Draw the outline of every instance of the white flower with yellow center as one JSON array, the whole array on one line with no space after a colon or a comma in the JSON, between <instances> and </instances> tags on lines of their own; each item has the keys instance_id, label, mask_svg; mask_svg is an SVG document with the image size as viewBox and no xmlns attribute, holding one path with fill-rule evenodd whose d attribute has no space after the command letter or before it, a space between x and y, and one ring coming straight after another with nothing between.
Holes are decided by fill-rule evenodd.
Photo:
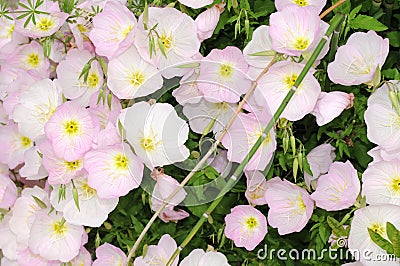
<instances>
[{"instance_id":1,"label":"white flower with yellow center","mask_svg":"<svg viewBox=\"0 0 400 266\"><path fill-rule=\"evenodd\" d=\"M392 223L397 229L400 228L400 206L389 204L380 204L369 206L359 209L354 212L354 216L351 223L350 232L348 240L348 248L351 250L357 250L360 255L360 261L365 265L370 266L381 265L377 260L380 255L381 259L387 252L381 248L375 243L372 240L367 229L370 229L389 241L386 228L387 222ZM399 258L395 261L381 261L382 265L392 266L399 265Z\"/></svg>"},{"instance_id":2,"label":"white flower with yellow center","mask_svg":"<svg viewBox=\"0 0 400 266\"><path fill-rule=\"evenodd\" d=\"M89 186L87 177L87 173L84 172L73 180L73 182L68 183L65 187L65 199L58 200L60 187L59 185L54 186L50 196L50 201L53 207L58 211L63 212L63 216L67 222L76 225L81 225L93 227L99 227L107 218L109 213L114 210L118 202L118 198L110 199L103 199L98 197L96 189ZM73 193L72 194L74 184L77 192L79 205L79 209L74 200Z\"/></svg>"},{"instance_id":3,"label":"white flower with yellow center","mask_svg":"<svg viewBox=\"0 0 400 266\"><path fill-rule=\"evenodd\" d=\"M54 212L49 213L49 209L44 209L36 212L35 215L30 232L29 243L29 247L33 254L37 254L49 260L59 260L63 262L67 262L71 260L76 256L77 256L82 245L82 237L85 231L83 226L75 225L69 223L62 217L62 213L53 211Z\"/></svg>"},{"instance_id":4,"label":"white flower with yellow center","mask_svg":"<svg viewBox=\"0 0 400 266\"><path fill-rule=\"evenodd\" d=\"M134 45L133 45L120 55L110 60L108 67L108 75L107 84L110 90L120 99L131 99L148 95L156 91L162 87L163 83L162 77L158 70L151 64L142 59Z\"/></svg>"},{"instance_id":5,"label":"white flower with yellow center","mask_svg":"<svg viewBox=\"0 0 400 266\"><path fill-rule=\"evenodd\" d=\"M32 42L28 44L24 44L20 46L15 57L11 59L11 63L17 67L27 71L31 75L38 78L48 78L49 74L49 68L50 64L48 59L44 57L43 47L36 41L32 41Z\"/></svg>"},{"instance_id":6,"label":"white flower with yellow center","mask_svg":"<svg viewBox=\"0 0 400 266\"><path fill-rule=\"evenodd\" d=\"M10 20L3 16L1 17L0 18L0 48L7 44L7 43L11 42L15 26L15 22L14 20Z\"/></svg>"},{"instance_id":7,"label":"white flower with yellow center","mask_svg":"<svg viewBox=\"0 0 400 266\"><path fill-rule=\"evenodd\" d=\"M37 140L44 135L44 126L55 111L58 105L62 103L61 93L54 83L54 82L48 79L43 79L34 83L21 93L18 99L18 104L14 107L13 116L14 121L18 123L18 127L20 132L33 140Z\"/></svg>"},{"instance_id":8,"label":"white flower with yellow center","mask_svg":"<svg viewBox=\"0 0 400 266\"><path fill-rule=\"evenodd\" d=\"M178 117L177 113L171 104L163 103L156 103L152 105L145 102L140 102L126 109L120 116L120 120L126 133L126 137L128 141L133 147L138 157L151 169L156 166L168 165L173 163L182 161L189 157L189 151L184 144L188 138L189 128L185 121Z\"/></svg>"}]
</instances>

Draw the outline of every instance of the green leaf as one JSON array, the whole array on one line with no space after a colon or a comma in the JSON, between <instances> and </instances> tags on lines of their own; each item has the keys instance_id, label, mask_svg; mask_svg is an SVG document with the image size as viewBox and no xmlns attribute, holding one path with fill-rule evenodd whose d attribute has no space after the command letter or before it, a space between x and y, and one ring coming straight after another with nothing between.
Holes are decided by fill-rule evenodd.
<instances>
[{"instance_id":1,"label":"green leaf","mask_svg":"<svg viewBox=\"0 0 400 266\"><path fill-rule=\"evenodd\" d=\"M350 21L349 26L353 29L361 29L379 31L383 31L389 28L383 24L376 19L372 17L364 15L358 15L357 17Z\"/></svg>"},{"instance_id":2,"label":"green leaf","mask_svg":"<svg viewBox=\"0 0 400 266\"><path fill-rule=\"evenodd\" d=\"M389 37L389 44L392 46L397 48L400 47L400 32L398 31L393 31L389 32L386 36L388 39Z\"/></svg>"},{"instance_id":3,"label":"green leaf","mask_svg":"<svg viewBox=\"0 0 400 266\"><path fill-rule=\"evenodd\" d=\"M379 234L372 230L373 229L368 228L368 231L370 236L373 241L373 242L386 251L390 254L393 254L393 247L391 243Z\"/></svg>"},{"instance_id":4,"label":"green leaf","mask_svg":"<svg viewBox=\"0 0 400 266\"><path fill-rule=\"evenodd\" d=\"M396 257L400 257L400 232L392 223L388 222L387 221L386 228L387 234L390 241L392 242L393 248L394 253Z\"/></svg>"},{"instance_id":5,"label":"green leaf","mask_svg":"<svg viewBox=\"0 0 400 266\"><path fill-rule=\"evenodd\" d=\"M47 205L41 200L37 197L33 195L32 196L33 198L40 208L45 209L47 208Z\"/></svg>"},{"instance_id":6,"label":"green leaf","mask_svg":"<svg viewBox=\"0 0 400 266\"><path fill-rule=\"evenodd\" d=\"M351 4L350 1L347 1L345 2L333 10L335 14L338 13L348 14L349 13L351 8ZM334 4L340 0L332 0L332 4ZM361 10L361 5L359 6L360 8Z\"/></svg>"},{"instance_id":7,"label":"green leaf","mask_svg":"<svg viewBox=\"0 0 400 266\"><path fill-rule=\"evenodd\" d=\"M360 10L361 10L362 6L363 5L360 5L358 6L351 11L348 18L349 20L353 20ZM350 1L346 1L349 3L350 5ZM337 2L336 0L335 2Z\"/></svg>"},{"instance_id":8,"label":"green leaf","mask_svg":"<svg viewBox=\"0 0 400 266\"><path fill-rule=\"evenodd\" d=\"M327 222L331 229L333 234L338 237L347 235L346 234L346 232L342 225L335 219L333 217L329 216L327 218Z\"/></svg>"}]
</instances>

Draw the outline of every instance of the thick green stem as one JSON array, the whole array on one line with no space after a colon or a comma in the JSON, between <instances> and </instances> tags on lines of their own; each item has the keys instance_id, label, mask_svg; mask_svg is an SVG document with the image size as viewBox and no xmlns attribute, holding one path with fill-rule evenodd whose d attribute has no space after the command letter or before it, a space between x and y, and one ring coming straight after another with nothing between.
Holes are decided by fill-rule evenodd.
<instances>
[{"instance_id":1,"label":"thick green stem","mask_svg":"<svg viewBox=\"0 0 400 266\"><path fill-rule=\"evenodd\" d=\"M166 266L170 266L179 254L182 249L186 247L186 246L196 234L212 212L221 202L224 196L241 176L243 171L246 166L268 135L270 131L275 124L293 96L299 86L314 63L328 39L328 38L341 22L343 18L343 15L339 14L332 19L331 24L325 35L321 40L315 49L312 55L299 75L294 85L287 94L272 118L264 129L262 135L257 140L245 158L237 168L217 197L211 204L203 215L198 221L179 247L175 251L169 260Z\"/></svg>"},{"instance_id":2,"label":"thick green stem","mask_svg":"<svg viewBox=\"0 0 400 266\"><path fill-rule=\"evenodd\" d=\"M385 13L384 20L384 24L390 28L391 24L392 15L392 11L394 6L394 0L386 0L384 1Z\"/></svg>"},{"instance_id":3,"label":"thick green stem","mask_svg":"<svg viewBox=\"0 0 400 266\"><path fill-rule=\"evenodd\" d=\"M371 0L372 4L371 8L369 12L369 13L372 17L380 8L383 0Z\"/></svg>"}]
</instances>

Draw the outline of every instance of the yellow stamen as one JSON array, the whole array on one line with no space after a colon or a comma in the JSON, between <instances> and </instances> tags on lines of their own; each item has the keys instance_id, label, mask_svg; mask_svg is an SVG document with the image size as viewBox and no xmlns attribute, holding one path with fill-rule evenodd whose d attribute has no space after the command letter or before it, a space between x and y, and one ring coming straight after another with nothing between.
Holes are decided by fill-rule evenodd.
<instances>
[{"instance_id":1,"label":"yellow stamen","mask_svg":"<svg viewBox=\"0 0 400 266\"><path fill-rule=\"evenodd\" d=\"M307 49L310 43L311 42L307 39L303 37L298 37L293 43L293 47L297 50L303 51L303 50Z\"/></svg>"},{"instance_id":2,"label":"yellow stamen","mask_svg":"<svg viewBox=\"0 0 400 266\"><path fill-rule=\"evenodd\" d=\"M138 87L143 84L144 80L145 82L145 77L142 72L138 71L137 72L133 72L128 78L131 83L134 87Z\"/></svg>"},{"instance_id":3,"label":"yellow stamen","mask_svg":"<svg viewBox=\"0 0 400 266\"><path fill-rule=\"evenodd\" d=\"M309 3L305 0L294 0L293 2L298 5L304 7L302 6L307 6L308 4Z\"/></svg>"},{"instance_id":4,"label":"yellow stamen","mask_svg":"<svg viewBox=\"0 0 400 266\"><path fill-rule=\"evenodd\" d=\"M80 125L78 121L71 119L72 120L67 120L64 124L64 133L69 136L73 136L78 134L80 131Z\"/></svg>"},{"instance_id":5,"label":"yellow stamen","mask_svg":"<svg viewBox=\"0 0 400 266\"><path fill-rule=\"evenodd\" d=\"M39 30L44 32L48 31L54 27L54 21L51 17L47 16L42 18L41 18L37 21L36 26Z\"/></svg>"},{"instance_id":6,"label":"yellow stamen","mask_svg":"<svg viewBox=\"0 0 400 266\"><path fill-rule=\"evenodd\" d=\"M231 77L233 73L233 69L232 65L227 63L223 63L220 67L219 71L219 75L224 78L226 79Z\"/></svg>"},{"instance_id":7,"label":"yellow stamen","mask_svg":"<svg viewBox=\"0 0 400 266\"><path fill-rule=\"evenodd\" d=\"M87 85L91 88L93 88L97 86L99 82L99 77L96 73L92 72L90 72L87 79Z\"/></svg>"},{"instance_id":8,"label":"yellow stamen","mask_svg":"<svg viewBox=\"0 0 400 266\"><path fill-rule=\"evenodd\" d=\"M128 168L129 161L127 157L123 154L116 154L118 155L114 156L114 164L117 169L126 171Z\"/></svg>"},{"instance_id":9,"label":"yellow stamen","mask_svg":"<svg viewBox=\"0 0 400 266\"><path fill-rule=\"evenodd\" d=\"M72 162L64 161L64 165L66 166L68 170L73 171L74 171L80 168L82 164L82 160L77 160Z\"/></svg>"},{"instance_id":10,"label":"yellow stamen","mask_svg":"<svg viewBox=\"0 0 400 266\"><path fill-rule=\"evenodd\" d=\"M21 140L21 144L23 148L28 148L30 147L32 142L31 141L28 137L24 136L22 136L20 140Z\"/></svg>"},{"instance_id":11,"label":"yellow stamen","mask_svg":"<svg viewBox=\"0 0 400 266\"><path fill-rule=\"evenodd\" d=\"M34 68L37 68L38 67L40 63L40 59L38 54L36 53L32 53L28 55L26 61L27 64Z\"/></svg>"}]
</instances>

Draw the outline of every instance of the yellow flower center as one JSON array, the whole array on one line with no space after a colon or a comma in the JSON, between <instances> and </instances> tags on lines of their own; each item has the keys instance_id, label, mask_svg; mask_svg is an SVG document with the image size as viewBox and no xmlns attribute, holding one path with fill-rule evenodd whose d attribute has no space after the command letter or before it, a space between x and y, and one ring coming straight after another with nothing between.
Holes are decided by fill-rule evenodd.
<instances>
[{"instance_id":1,"label":"yellow flower center","mask_svg":"<svg viewBox=\"0 0 400 266\"><path fill-rule=\"evenodd\" d=\"M117 154L114 158L114 164L116 168L120 170L124 170L124 171L128 169L129 160L128 159L124 154Z\"/></svg>"},{"instance_id":2,"label":"yellow flower center","mask_svg":"<svg viewBox=\"0 0 400 266\"><path fill-rule=\"evenodd\" d=\"M54 27L54 21L51 17L47 16L46 17L40 18L39 21L36 22L36 27L41 31L45 32L49 30Z\"/></svg>"},{"instance_id":3,"label":"yellow flower center","mask_svg":"<svg viewBox=\"0 0 400 266\"><path fill-rule=\"evenodd\" d=\"M161 40L161 42L165 49L167 51L172 48L173 42L172 36L170 34L168 37L168 35L164 33L160 38Z\"/></svg>"},{"instance_id":4,"label":"yellow flower center","mask_svg":"<svg viewBox=\"0 0 400 266\"><path fill-rule=\"evenodd\" d=\"M298 37L293 43L293 47L297 50L303 51L304 50L309 46L310 42L309 40L303 37Z\"/></svg>"},{"instance_id":5,"label":"yellow flower center","mask_svg":"<svg viewBox=\"0 0 400 266\"><path fill-rule=\"evenodd\" d=\"M95 189L91 188L87 183L83 183L81 188L82 190L83 195L84 193L83 197L86 198L90 198L95 195L97 194L95 193L97 193Z\"/></svg>"},{"instance_id":6,"label":"yellow flower center","mask_svg":"<svg viewBox=\"0 0 400 266\"><path fill-rule=\"evenodd\" d=\"M87 28L83 25L81 24L77 24L77 27L81 34L82 33L83 33L87 31Z\"/></svg>"},{"instance_id":7,"label":"yellow flower center","mask_svg":"<svg viewBox=\"0 0 400 266\"><path fill-rule=\"evenodd\" d=\"M64 133L68 135L69 136L77 135L80 131L80 125L78 121L71 119L72 120L67 120L64 124Z\"/></svg>"},{"instance_id":8,"label":"yellow flower center","mask_svg":"<svg viewBox=\"0 0 400 266\"><path fill-rule=\"evenodd\" d=\"M284 80L284 84L285 83L287 84L287 88L289 89L293 87L298 77L297 75L292 73L292 74L286 76Z\"/></svg>"},{"instance_id":9,"label":"yellow flower center","mask_svg":"<svg viewBox=\"0 0 400 266\"><path fill-rule=\"evenodd\" d=\"M34 68L37 68L38 67L40 63L40 59L38 54L36 53L32 53L28 55L26 60L27 64Z\"/></svg>"},{"instance_id":10,"label":"yellow flower center","mask_svg":"<svg viewBox=\"0 0 400 266\"><path fill-rule=\"evenodd\" d=\"M227 63L223 63L220 67L219 71L219 75L224 78L229 78L231 77L233 73L233 69L232 65Z\"/></svg>"},{"instance_id":11,"label":"yellow flower center","mask_svg":"<svg viewBox=\"0 0 400 266\"><path fill-rule=\"evenodd\" d=\"M301 210L302 213L306 211L306 206L301 196L300 195L297 199L297 206L299 210Z\"/></svg>"},{"instance_id":12,"label":"yellow flower center","mask_svg":"<svg viewBox=\"0 0 400 266\"><path fill-rule=\"evenodd\" d=\"M134 87L138 87L143 84L144 80L145 82L145 77L142 72L138 71L137 72L133 72L128 78L131 83Z\"/></svg>"},{"instance_id":13,"label":"yellow flower center","mask_svg":"<svg viewBox=\"0 0 400 266\"><path fill-rule=\"evenodd\" d=\"M123 36L122 40L126 38L132 30L133 29L133 25L129 25L129 26L124 29L123 28L122 34L122 38Z\"/></svg>"},{"instance_id":14,"label":"yellow flower center","mask_svg":"<svg viewBox=\"0 0 400 266\"><path fill-rule=\"evenodd\" d=\"M258 225L258 221L255 216L250 216L246 218L245 223L246 228L250 230L254 230Z\"/></svg>"},{"instance_id":15,"label":"yellow flower center","mask_svg":"<svg viewBox=\"0 0 400 266\"><path fill-rule=\"evenodd\" d=\"M308 4L309 3L305 0L294 0L293 2L298 5L301 6L307 6Z\"/></svg>"},{"instance_id":16,"label":"yellow flower center","mask_svg":"<svg viewBox=\"0 0 400 266\"><path fill-rule=\"evenodd\" d=\"M72 162L64 161L64 165L66 166L68 170L73 171L74 171L80 168L82 164L82 160L77 160Z\"/></svg>"},{"instance_id":17,"label":"yellow flower center","mask_svg":"<svg viewBox=\"0 0 400 266\"><path fill-rule=\"evenodd\" d=\"M140 143L142 147L145 151L152 151L154 150L156 145L156 141L152 138L143 138L140 142Z\"/></svg>"},{"instance_id":18,"label":"yellow flower center","mask_svg":"<svg viewBox=\"0 0 400 266\"><path fill-rule=\"evenodd\" d=\"M400 176L396 176L392 178L390 185L390 190L398 194L400 194Z\"/></svg>"},{"instance_id":19,"label":"yellow flower center","mask_svg":"<svg viewBox=\"0 0 400 266\"><path fill-rule=\"evenodd\" d=\"M368 228L370 229L377 233L383 237L384 237L385 229L386 228L379 223L375 223L373 224Z\"/></svg>"},{"instance_id":20,"label":"yellow flower center","mask_svg":"<svg viewBox=\"0 0 400 266\"><path fill-rule=\"evenodd\" d=\"M62 236L66 233L67 229L67 227L64 221L64 223L63 223L60 221L53 224L53 231L56 235L61 236Z\"/></svg>"},{"instance_id":21,"label":"yellow flower center","mask_svg":"<svg viewBox=\"0 0 400 266\"><path fill-rule=\"evenodd\" d=\"M28 137L24 136L23 135L20 139L22 147L24 148L28 148L30 147L32 142L31 141Z\"/></svg>"},{"instance_id":22,"label":"yellow flower center","mask_svg":"<svg viewBox=\"0 0 400 266\"><path fill-rule=\"evenodd\" d=\"M99 78L97 74L93 72L90 72L87 78L87 85L91 88L93 88L97 86L99 82Z\"/></svg>"}]
</instances>

